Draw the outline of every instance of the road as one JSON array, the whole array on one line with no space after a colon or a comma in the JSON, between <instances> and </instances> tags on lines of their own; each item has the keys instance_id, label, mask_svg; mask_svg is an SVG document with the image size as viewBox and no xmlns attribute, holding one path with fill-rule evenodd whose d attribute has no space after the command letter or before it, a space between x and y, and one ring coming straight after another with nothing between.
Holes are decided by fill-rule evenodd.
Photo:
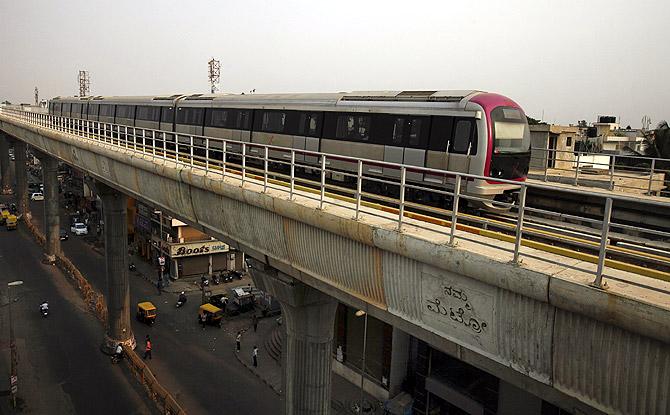
<instances>
[{"instance_id":1,"label":"road","mask_svg":"<svg viewBox=\"0 0 670 415\"><path fill-rule=\"evenodd\" d=\"M249 326L248 317L241 317L227 322L222 329L212 327L202 330L197 323L197 310L200 299L200 293L191 294L185 306L179 309L175 309L176 295L165 293L158 297L156 288L140 277L131 275L131 307L141 301L152 301L158 308L158 318L155 326L149 327L133 319L133 328L138 344L138 350L143 350L143 340L146 334L152 335L153 357L149 365L163 385L171 392L190 414L229 413L272 414L281 412L282 402L277 395L237 361L234 355L234 338L238 329ZM71 235L69 240L62 242L63 251L70 258L96 289L106 294L106 285L104 269L104 257L93 249L82 237ZM43 222L43 202L31 202L34 223L40 227ZM62 228L68 228L64 215L61 219ZM248 345L249 350L242 350L250 355L252 346Z\"/></svg>"},{"instance_id":2,"label":"road","mask_svg":"<svg viewBox=\"0 0 670 415\"><path fill-rule=\"evenodd\" d=\"M41 263L42 250L32 239L23 226L16 231L6 231L3 225L0 229L0 314L0 369L2 373L0 389L8 389L9 354L8 300L6 283L16 280L24 280L24 285L11 288L12 308L19 358L18 370L19 378L18 388L20 401L24 413L48 414L156 414L153 403L149 401L137 383L123 366L110 364L109 359L98 350L105 331L93 315L87 312L83 303L76 292L62 274L53 266L46 266ZM38 313L38 304L45 299L49 301L52 314L45 319ZM0 413L9 413L7 399L3 396L0 400Z\"/></svg>"}]
</instances>

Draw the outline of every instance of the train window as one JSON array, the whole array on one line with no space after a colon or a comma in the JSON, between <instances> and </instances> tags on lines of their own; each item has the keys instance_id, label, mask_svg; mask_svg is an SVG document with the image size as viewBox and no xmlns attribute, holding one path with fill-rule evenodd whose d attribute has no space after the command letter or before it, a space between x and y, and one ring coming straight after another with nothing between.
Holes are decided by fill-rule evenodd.
<instances>
[{"instance_id":1,"label":"train window","mask_svg":"<svg viewBox=\"0 0 670 415\"><path fill-rule=\"evenodd\" d=\"M61 112L61 103L54 103L54 113L56 114L60 114Z\"/></svg>"},{"instance_id":2,"label":"train window","mask_svg":"<svg viewBox=\"0 0 670 415\"><path fill-rule=\"evenodd\" d=\"M472 155L476 154L477 149L476 144L476 135L473 120L465 119L459 119L455 123L451 148L451 152L458 154L468 154Z\"/></svg>"},{"instance_id":3,"label":"train window","mask_svg":"<svg viewBox=\"0 0 670 415\"><path fill-rule=\"evenodd\" d=\"M91 117L97 117L98 115L99 105L97 104L89 104L88 113L90 118Z\"/></svg>"},{"instance_id":4,"label":"train window","mask_svg":"<svg viewBox=\"0 0 670 415\"><path fill-rule=\"evenodd\" d=\"M100 105L99 108L99 115L102 117L113 117L114 115L114 106L112 105Z\"/></svg>"},{"instance_id":5,"label":"train window","mask_svg":"<svg viewBox=\"0 0 670 415\"><path fill-rule=\"evenodd\" d=\"M118 105L117 108L116 117L119 118L130 119L134 119L135 117L135 108L134 106L124 105Z\"/></svg>"},{"instance_id":6,"label":"train window","mask_svg":"<svg viewBox=\"0 0 670 415\"><path fill-rule=\"evenodd\" d=\"M162 107L161 115L161 119L160 122L167 123L172 123L174 120L174 107Z\"/></svg>"},{"instance_id":7,"label":"train window","mask_svg":"<svg viewBox=\"0 0 670 415\"><path fill-rule=\"evenodd\" d=\"M414 118L410 120L410 127L408 133L408 145L412 147L416 147L421 146L423 140L422 133L424 121L418 118Z\"/></svg>"},{"instance_id":8,"label":"train window","mask_svg":"<svg viewBox=\"0 0 670 415\"><path fill-rule=\"evenodd\" d=\"M158 122L160 118L160 112L161 108L156 106L138 106L136 112L136 116L138 120L150 121L154 122Z\"/></svg>"},{"instance_id":9,"label":"train window","mask_svg":"<svg viewBox=\"0 0 670 415\"><path fill-rule=\"evenodd\" d=\"M371 118L369 115L349 114L339 114L337 117L336 138L340 139L356 141L369 141L370 135L370 130Z\"/></svg>"},{"instance_id":10,"label":"train window","mask_svg":"<svg viewBox=\"0 0 670 415\"><path fill-rule=\"evenodd\" d=\"M391 140L392 138L392 144L396 146L401 146L403 139L403 132L405 124L405 118L396 118L394 123L392 135Z\"/></svg>"},{"instance_id":11,"label":"train window","mask_svg":"<svg viewBox=\"0 0 670 415\"><path fill-rule=\"evenodd\" d=\"M228 127L227 123L229 111L225 109L209 109L208 112L208 119L207 126L223 128Z\"/></svg>"},{"instance_id":12,"label":"train window","mask_svg":"<svg viewBox=\"0 0 670 415\"><path fill-rule=\"evenodd\" d=\"M286 126L287 116L286 112L278 111L263 111L261 118L261 124L260 129L264 132L271 132L280 133L284 132L285 126Z\"/></svg>"},{"instance_id":13,"label":"train window","mask_svg":"<svg viewBox=\"0 0 670 415\"><path fill-rule=\"evenodd\" d=\"M320 136L321 120L321 113L316 112L312 113L300 113L299 118L298 129L297 134L304 136L316 137Z\"/></svg>"},{"instance_id":14,"label":"train window","mask_svg":"<svg viewBox=\"0 0 670 415\"><path fill-rule=\"evenodd\" d=\"M237 112L236 127L238 129L248 130L249 129L250 119L250 110L240 110Z\"/></svg>"},{"instance_id":15,"label":"train window","mask_svg":"<svg viewBox=\"0 0 670 415\"><path fill-rule=\"evenodd\" d=\"M445 116L433 116L429 144L429 150L434 151L446 152L448 143L451 137L453 122L453 118Z\"/></svg>"},{"instance_id":16,"label":"train window","mask_svg":"<svg viewBox=\"0 0 670 415\"><path fill-rule=\"evenodd\" d=\"M82 118L86 118L86 114L88 113L88 103L83 103L82 106L82 110L81 112Z\"/></svg>"},{"instance_id":17,"label":"train window","mask_svg":"<svg viewBox=\"0 0 670 415\"><path fill-rule=\"evenodd\" d=\"M73 103L71 106L71 112L73 116L75 116L79 117L81 113L81 104L77 103Z\"/></svg>"},{"instance_id":18,"label":"train window","mask_svg":"<svg viewBox=\"0 0 670 415\"><path fill-rule=\"evenodd\" d=\"M195 125L199 126L203 125L204 117L204 108L179 107L177 111L177 124Z\"/></svg>"},{"instance_id":19,"label":"train window","mask_svg":"<svg viewBox=\"0 0 670 415\"><path fill-rule=\"evenodd\" d=\"M63 103L62 105L61 112L65 114L65 115L69 115L70 111L70 105L72 104L67 103Z\"/></svg>"}]
</instances>

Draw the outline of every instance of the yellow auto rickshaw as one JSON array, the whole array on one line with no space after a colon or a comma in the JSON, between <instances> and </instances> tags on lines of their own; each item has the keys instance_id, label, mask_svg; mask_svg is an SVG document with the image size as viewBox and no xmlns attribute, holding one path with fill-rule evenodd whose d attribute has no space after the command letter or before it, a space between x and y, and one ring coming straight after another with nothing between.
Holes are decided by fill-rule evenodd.
<instances>
[{"instance_id":1,"label":"yellow auto rickshaw","mask_svg":"<svg viewBox=\"0 0 670 415\"><path fill-rule=\"evenodd\" d=\"M157 310L153 303L147 301L138 303L137 308L137 312L136 316L138 320L147 324L151 325L155 322L157 315Z\"/></svg>"},{"instance_id":2,"label":"yellow auto rickshaw","mask_svg":"<svg viewBox=\"0 0 670 415\"><path fill-rule=\"evenodd\" d=\"M1 213L0 211L0 225L5 225L6 223L7 218L11 215L10 214L9 210L5 209L2 209Z\"/></svg>"},{"instance_id":3,"label":"yellow auto rickshaw","mask_svg":"<svg viewBox=\"0 0 670 415\"><path fill-rule=\"evenodd\" d=\"M222 325L223 310L209 303L201 305L199 309L198 322L204 326L206 324L218 326L220 329Z\"/></svg>"}]
</instances>

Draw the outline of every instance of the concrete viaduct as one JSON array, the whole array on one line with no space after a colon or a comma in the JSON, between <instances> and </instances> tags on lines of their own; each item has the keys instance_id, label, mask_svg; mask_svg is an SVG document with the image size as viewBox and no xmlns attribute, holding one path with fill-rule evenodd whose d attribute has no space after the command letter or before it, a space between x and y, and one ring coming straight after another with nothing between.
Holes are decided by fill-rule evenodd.
<instances>
[{"instance_id":1,"label":"concrete viaduct","mask_svg":"<svg viewBox=\"0 0 670 415\"><path fill-rule=\"evenodd\" d=\"M506 243L472 235L450 246L448 236L407 219L400 232L394 219L362 209L358 220L354 220L350 209L328 204L320 209L319 203L296 190L292 195L278 189L266 189L256 180L231 177L64 132L6 113L0 113L0 159L3 189L7 189L8 145L14 145L16 160L17 194L22 214L28 212L25 166L26 144L39 151L44 168L47 224L46 260L50 260L59 248L55 160L60 160L91 175L99 182L105 219L109 320L105 343L135 342L130 329L126 243L125 199L128 195L171 212L185 221L251 256L252 274L258 286L279 298L287 329L284 344L284 372L285 414L329 414L333 327L337 300L360 309L459 359L487 371L524 390L579 413L670 413L670 307L668 294L648 292L631 283L613 283L607 291L591 287L593 265L524 247L522 265L512 263L495 247ZM622 281L636 279L622 271L608 270L608 274Z\"/></svg>"}]
</instances>

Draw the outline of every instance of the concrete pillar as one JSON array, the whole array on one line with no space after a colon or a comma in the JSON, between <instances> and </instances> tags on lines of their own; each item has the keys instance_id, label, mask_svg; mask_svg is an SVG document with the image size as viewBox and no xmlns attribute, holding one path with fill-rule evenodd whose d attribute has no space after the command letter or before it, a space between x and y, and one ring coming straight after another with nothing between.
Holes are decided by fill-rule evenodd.
<instances>
[{"instance_id":1,"label":"concrete pillar","mask_svg":"<svg viewBox=\"0 0 670 415\"><path fill-rule=\"evenodd\" d=\"M407 371L407 367L410 351L410 335L395 327L393 327L392 342L392 350L389 385L389 396L393 397L402 391L402 385L406 377Z\"/></svg>"},{"instance_id":2,"label":"concrete pillar","mask_svg":"<svg viewBox=\"0 0 670 415\"><path fill-rule=\"evenodd\" d=\"M106 299L108 315L105 339L102 347L105 352L111 353L119 342L133 348L136 344L130 322L130 293L128 271L127 232L127 196L116 190L101 183L96 183L96 190L102 201L104 220L104 228L107 293Z\"/></svg>"},{"instance_id":3,"label":"concrete pillar","mask_svg":"<svg viewBox=\"0 0 670 415\"><path fill-rule=\"evenodd\" d=\"M14 144L15 164L16 191L17 195L17 206L19 214L26 215L29 213L27 179L27 159L26 155L27 145L23 142L19 140L15 140Z\"/></svg>"},{"instance_id":4,"label":"concrete pillar","mask_svg":"<svg viewBox=\"0 0 670 415\"><path fill-rule=\"evenodd\" d=\"M257 286L277 298L281 306L284 326L286 331L282 347L282 365L284 400L284 414L297 415L330 414L332 351L334 324L337 300L257 261L250 260L251 266L250 272Z\"/></svg>"},{"instance_id":5,"label":"concrete pillar","mask_svg":"<svg viewBox=\"0 0 670 415\"><path fill-rule=\"evenodd\" d=\"M12 194L12 189L10 177L9 150L9 137L4 133L0 135L0 171L1 177L0 182L1 192L3 195L7 195Z\"/></svg>"},{"instance_id":6,"label":"concrete pillar","mask_svg":"<svg viewBox=\"0 0 670 415\"><path fill-rule=\"evenodd\" d=\"M61 250L59 237L60 227L59 202L58 199L58 162L56 158L42 153L39 157L42 168L44 191L44 222L46 242L45 245L45 254L44 261L47 263L54 263L56 255Z\"/></svg>"}]
</instances>

